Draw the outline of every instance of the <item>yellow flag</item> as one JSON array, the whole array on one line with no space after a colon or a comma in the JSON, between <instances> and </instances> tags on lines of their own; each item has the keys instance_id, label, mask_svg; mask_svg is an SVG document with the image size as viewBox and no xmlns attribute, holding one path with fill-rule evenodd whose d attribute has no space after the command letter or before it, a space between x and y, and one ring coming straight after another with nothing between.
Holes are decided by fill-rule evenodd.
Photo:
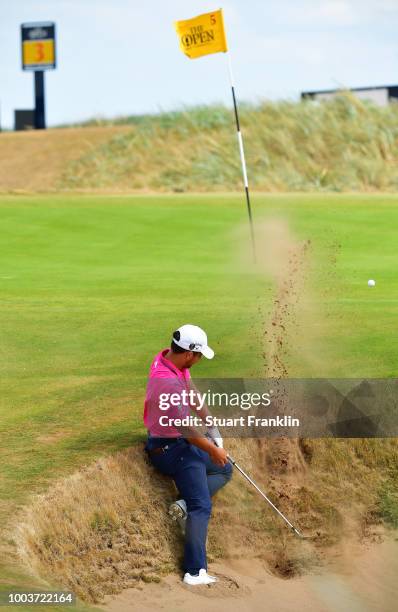
<instances>
[{"instance_id":1,"label":"yellow flag","mask_svg":"<svg viewBox=\"0 0 398 612\"><path fill-rule=\"evenodd\" d=\"M179 37L180 48L189 58L194 59L209 54L228 51L224 27L222 8L217 11L203 14L191 19L175 22L175 28Z\"/></svg>"}]
</instances>

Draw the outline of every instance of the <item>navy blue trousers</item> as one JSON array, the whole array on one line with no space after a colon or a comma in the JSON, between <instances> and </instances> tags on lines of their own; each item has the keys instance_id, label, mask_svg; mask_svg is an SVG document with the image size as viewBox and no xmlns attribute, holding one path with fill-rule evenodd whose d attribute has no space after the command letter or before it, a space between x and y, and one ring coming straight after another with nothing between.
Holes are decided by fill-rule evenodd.
<instances>
[{"instance_id":1,"label":"navy blue trousers","mask_svg":"<svg viewBox=\"0 0 398 612\"><path fill-rule=\"evenodd\" d=\"M173 478L181 497L186 502L188 514L186 525L184 556L184 571L193 575L198 574L199 570L203 568L207 570L206 545L207 529L212 507L211 498L215 493L229 481L232 475L232 465L228 463L222 467L218 466L212 462L208 453L189 443L184 438L179 438L175 441L165 438L149 438L146 446L147 450L160 446L170 445L168 449L162 453L150 456L151 462L160 472Z\"/></svg>"}]
</instances>

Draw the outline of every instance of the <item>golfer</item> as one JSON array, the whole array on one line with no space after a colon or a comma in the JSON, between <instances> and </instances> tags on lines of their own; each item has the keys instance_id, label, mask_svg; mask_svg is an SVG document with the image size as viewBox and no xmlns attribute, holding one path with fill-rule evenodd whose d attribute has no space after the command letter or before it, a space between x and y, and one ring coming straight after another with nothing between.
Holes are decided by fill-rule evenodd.
<instances>
[{"instance_id":1,"label":"golfer","mask_svg":"<svg viewBox=\"0 0 398 612\"><path fill-rule=\"evenodd\" d=\"M151 364L144 409L144 422L148 432L148 438L145 449L152 463L160 472L173 478L181 498L170 505L169 512L185 529L184 568L184 583L191 585L210 584L218 580L207 573L206 547L207 529L212 507L211 497L231 479L232 467L228 460L219 431L216 427L207 428L207 438L194 427L176 427L173 423L173 419L187 417L193 412L203 418L210 414L206 405L198 411L197 406L181 402L176 405L175 396L185 390L194 389L190 375L190 368L199 362L203 354L208 359L214 358L214 351L208 346L206 333L199 327L188 324L181 327L173 333L171 346L158 353ZM174 394L174 401L164 407L165 400Z\"/></svg>"}]
</instances>

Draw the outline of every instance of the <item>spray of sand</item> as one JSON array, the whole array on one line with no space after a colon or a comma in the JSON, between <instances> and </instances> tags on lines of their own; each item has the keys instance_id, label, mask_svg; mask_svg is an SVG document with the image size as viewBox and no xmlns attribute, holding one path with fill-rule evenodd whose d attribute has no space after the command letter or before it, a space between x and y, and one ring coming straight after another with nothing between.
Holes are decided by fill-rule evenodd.
<instances>
[{"instance_id":1,"label":"spray of sand","mask_svg":"<svg viewBox=\"0 0 398 612\"><path fill-rule=\"evenodd\" d=\"M256 271L273 281L273 297L270 310L263 313L258 336L262 344L263 374L265 378L281 379L289 377L289 357L295 342L299 311L305 301L304 292L310 240L301 241L294 237L285 219L272 218L256 225ZM286 438L275 438L267 440L258 440L258 446L264 467L270 475L271 479L283 477L284 482L280 484L280 493L290 498L294 488L302 484L307 466L299 440Z\"/></svg>"},{"instance_id":2,"label":"spray of sand","mask_svg":"<svg viewBox=\"0 0 398 612\"><path fill-rule=\"evenodd\" d=\"M258 226L257 234L262 239L257 239L257 254L259 270L272 278L275 287L271 311L264 323L263 335L264 341L264 376L271 378L285 378L289 376L289 368L286 358L289 351L289 343L293 334L297 319L297 310L303 298L304 289L305 271L307 260L307 253L310 246L310 240L299 241L293 237L286 221L278 219L272 219Z\"/></svg>"}]
</instances>

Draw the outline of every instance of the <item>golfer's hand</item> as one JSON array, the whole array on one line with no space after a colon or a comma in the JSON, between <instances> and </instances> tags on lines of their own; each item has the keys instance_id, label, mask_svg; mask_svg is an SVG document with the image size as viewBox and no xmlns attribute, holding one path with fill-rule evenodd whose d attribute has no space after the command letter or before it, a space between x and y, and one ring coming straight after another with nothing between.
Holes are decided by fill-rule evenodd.
<instances>
[{"instance_id":1,"label":"golfer's hand","mask_svg":"<svg viewBox=\"0 0 398 612\"><path fill-rule=\"evenodd\" d=\"M212 461L212 462L221 467L225 465L228 461L227 454L226 450L223 448L217 447L214 445L212 449L209 452L210 457Z\"/></svg>"},{"instance_id":2,"label":"golfer's hand","mask_svg":"<svg viewBox=\"0 0 398 612\"><path fill-rule=\"evenodd\" d=\"M209 426L207 429L207 434L214 442L216 446L223 448L223 440L220 433L219 429L215 426Z\"/></svg>"}]
</instances>

